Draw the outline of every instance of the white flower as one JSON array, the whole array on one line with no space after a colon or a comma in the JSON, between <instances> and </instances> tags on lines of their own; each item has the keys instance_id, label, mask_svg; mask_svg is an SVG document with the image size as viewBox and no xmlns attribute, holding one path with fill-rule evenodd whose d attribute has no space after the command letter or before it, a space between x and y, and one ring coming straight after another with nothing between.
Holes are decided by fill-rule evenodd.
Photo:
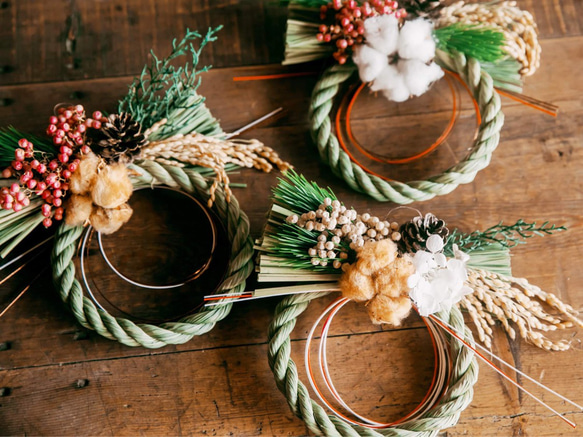
<instances>
[{"instance_id":1,"label":"white flower","mask_svg":"<svg viewBox=\"0 0 583 437\"><path fill-rule=\"evenodd\" d=\"M371 83L371 90L381 92L390 100L398 102L407 100L411 95L419 96L426 92L431 84L443 76L443 71L438 65L431 61L435 55L435 42L432 35L432 25L430 21L420 18L406 22L399 31L398 20L392 15L382 15L365 19L364 24L364 35L366 43L354 47L353 59L358 68L361 81ZM391 59L397 57L397 63L390 63Z\"/></svg>"},{"instance_id":2,"label":"white flower","mask_svg":"<svg viewBox=\"0 0 583 437\"><path fill-rule=\"evenodd\" d=\"M469 256L461 251L456 245L453 246L454 258L447 259L443 253L444 241L439 235L431 235L426 242L427 251L419 251L414 254L413 263L416 272L409 277L407 283L410 289L410 297L415 303L421 315L426 317L436 312L451 309L463 296L472 292L471 288L465 285L467 278L467 271L466 266Z\"/></svg>"}]
</instances>

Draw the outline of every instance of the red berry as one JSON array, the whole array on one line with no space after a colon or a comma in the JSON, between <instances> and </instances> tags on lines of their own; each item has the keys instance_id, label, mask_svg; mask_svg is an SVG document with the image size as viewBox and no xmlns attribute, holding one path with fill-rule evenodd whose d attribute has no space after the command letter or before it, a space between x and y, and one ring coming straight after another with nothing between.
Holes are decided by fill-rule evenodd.
<instances>
[{"instance_id":1,"label":"red berry","mask_svg":"<svg viewBox=\"0 0 583 437\"><path fill-rule=\"evenodd\" d=\"M68 162L69 158L70 157L66 154L59 154L58 157L59 161L63 163L64 163Z\"/></svg>"},{"instance_id":2,"label":"red berry","mask_svg":"<svg viewBox=\"0 0 583 437\"><path fill-rule=\"evenodd\" d=\"M348 44L348 42L344 39L338 39L336 43L337 47L341 49L343 49L347 48Z\"/></svg>"},{"instance_id":3,"label":"red berry","mask_svg":"<svg viewBox=\"0 0 583 437\"><path fill-rule=\"evenodd\" d=\"M46 172L47 168L45 164L41 162L36 170L41 174Z\"/></svg>"},{"instance_id":4,"label":"red berry","mask_svg":"<svg viewBox=\"0 0 583 437\"><path fill-rule=\"evenodd\" d=\"M15 153L15 159L18 161L23 161L25 157L25 152L23 149L17 148L14 153Z\"/></svg>"},{"instance_id":5,"label":"red berry","mask_svg":"<svg viewBox=\"0 0 583 437\"><path fill-rule=\"evenodd\" d=\"M21 202L26 198L26 194L23 192L18 192L15 197L15 198L17 202Z\"/></svg>"},{"instance_id":6,"label":"red berry","mask_svg":"<svg viewBox=\"0 0 583 437\"><path fill-rule=\"evenodd\" d=\"M43 220L43 225L47 228L51 226L52 224L52 220L48 217Z\"/></svg>"},{"instance_id":7,"label":"red berry","mask_svg":"<svg viewBox=\"0 0 583 437\"><path fill-rule=\"evenodd\" d=\"M53 189L54 188L55 189L59 189L61 186L61 182L58 180L56 181L52 184Z\"/></svg>"},{"instance_id":8,"label":"red berry","mask_svg":"<svg viewBox=\"0 0 583 437\"><path fill-rule=\"evenodd\" d=\"M102 113L99 111L95 111L92 115L92 117L96 120L98 120L102 118Z\"/></svg>"},{"instance_id":9,"label":"red berry","mask_svg":"<svg viewBox=\"0 0 583 437\"><path fill-rule=\"evenodd\" d=\"M316 36L316 39L319 41L323 41L324 39L324 35L322 33L318 33Z\"/></svg>"},{"instance_id":10,"label":"red berry","mask_svg":"<svg viewBox=\"0 0 583 437\"><path fill-rule=\"evenodd\" d=\"M86 125L82 124L81 124L77 127L77 131L81 133L84 133L86 130Z\"/></svg>"},{"instance_id":11,"label":"red berry","mask_svg":"<svg viewBox=\"0 0 583 437\"><path fill-rule=\"evenodd\" d=\"M100 129L101 127L101 122L96 120L94 122L93 120L92 127L95 129Z\"/></svg>"},{"instance_id":12,"label":"red berry","mask_svg":"<svg viewBox=\"0 0 583 437\"><path fill-rule=\"evenodd\" d=\"M324 34L324 42L330 42L331 40L331 36L330 34L326 34L325 36Z\"/></svg>"},{"instance_id":13,"label":"red berry","mask_svg":"<svg viewBox=\"0 0 583 437\"><path fill-rule=\"evenodd\" d=\"M85 145L81 147L81 152L82 154L86 154L90 153L91 150L89 146Z\"/></svg>"},{"instance_id":14,"label":"red berry","mask_svg":"<svg viewBox=\"0 0 583 437\"><path fill-rule=\"evenodd\" d=\"M53 141L55 145L59 145L63 143L63 138L58 136L54 136L53 139Z\"/></svg>"},{"instance_id":15,"label":"red berry","mask_svg":"<svg viewBox=\"0 0 583 437\"><path fill-rule=\"evenodd\" d=\"M63 194L61 190L59 189L55 189L53 192L53 196L56 198L58 198L62 197L62 193Z\"/></svg>"},{"instance_id":16,"label":"red berry","mask_svg":"<svg viewBox=\"0 0 583 437\"><path fill-rule=\"evenodd\" d=\"M341 19L341 24L343 27L347 27L350 23L350 19L347 17L345 17Z\"/></svg>"},{"instance_id":17,"label":"red berry","mask_svg":"<svg viewBox=\"0 0 583 437\"><path fill-rule=\"evenodd\" d=\"M53 159L49 164L49 169L54 170L58 168L59 166L58 161Z\"/></svg>"},{"instance_id":18,"label":"red berry","mask_svg":"<svg viewBox=\"0 0 583 437\"><path fill-rule=\"evenodd\" d=\"M27 207L30 203L30 199L27 197L26 197L22 200L21 204L25 207Z\"/></svg>"},{"instance_id":19,"label":"red berry","mask_svg":"<svg viewBox=\"0 0 583 437\"><path fill-rule=\"evenodd\" d=\"M8 178L12 177L12 170L9 168L7 168L2 171L2 177L4 178Z\"/></svg>"},{"instance_id":20,"label":"red berry","mask_svg":"<svg viewBox=\"0 0 583 437\"><path fill-rule=\"evenodd\" d=\"M56 125L52 124L50 124L47 129L46 131L47 135L51 136L56 133L57 129Z\"/></svg>"},{"instance_id":21,"label":"red berry","mask_svg":"<svg viewBox=\"0 0 583 437\"><path fill-rule=\"evenodd\" d=\"M49 123L52 125L56 125L58 122L58 118L55 116L51 116L49 119Z\"/></svg>"},{"instance_id":22,"label":"red berry","mask_svg":"<svg viewBox=\"0 0 583 437\"><path fill-rule=\"evenodd\" d=\"M58 198L54 198L52 202L53 205L57 207L60 207L62 204L62 199Z\"/></svg>"},{"instance_id":23,"label":"red berry","mask_svg":"<svg viewBox=\"0 0 583 437\"><path fill-rule=\"evenodd\" d=\"M22 169L23 165L22 162L18 161L13 161L12 163L12 167L16 170L18 171Z\"/></svg>"},{"instance_id":24,"label":"red berry","mask_svg":"<svg viewBox=\"0 0 583 437\"><path fill-rule=\"evenodd\" d=\"M75 110L78 114L82 114L84 111L84 106L79 104L75 106Z\"/></svg>"},{"instance_id":25,"label":"red berry","mask_svg":"<svg viewBox=\"0 0 583 437\"><path fill-rule=\"evenodd\" d=\"M46 182L43 181L39 181L37 185L37 189L38 191L42 191L46 190L47 186Z\"/></svg>"},{"instance_id":26,"label":"red berry","mask_svg":"<svg viewBox=\"0 0 583 437\"><path fill-rule=\"evenodd\" d=\"M66 119L71 119L71 118L73 114L71 110L68 109L64 111L63 115L64 115Z\"/></svg>"},{"instance_id":27,"label":"red berry","mask_svg":"<svg viewBox=\"0 0 583 437\"><path fill-rule=\"evenodd\" d=\"M20 191L20 187L17 183L13 183L10 187L10 192L12 193L16 193Z\"/></svg>"},{"instance_id":28,"label":"red berry","mask_svg":"<svg viewBox=\"0 0 583 437\"><path fill-rule=\"evenodd\" d=\"M37 181L35 179L31 179L27 181L27 187L32 190L33 189L37 186Z\"/></svg>"},{"instance_id":29,"label":"red berry","mask_svg":"<svg viewBox=\"0 0 583 437\"><path fill-rule=\"evenodd\" d=\"M12 203L5 203L3 207L4 209L8 210L12 209L13 205Z\"/></svg>"},{"instance_id":30,"label":"red berry","mask_svg":"<svg viewBox=\"0 0 583 437\"><path fill-rule=\"evenodd\" d=\"M8 204L9 203L11 204L14 200L13 196L9 194L5 194L4 197L4 203Z\"/></svg>"},{"instance_id":31,"label":"red berry","mask_svg":"<svg viewBox=\"0 0 583 437\"><path fill-rule=\"evenodd\" d=\"M63 123L62 128L62 130L66 132L70 130L70 125L67 123Z\"/></svg>"}]
</instances>

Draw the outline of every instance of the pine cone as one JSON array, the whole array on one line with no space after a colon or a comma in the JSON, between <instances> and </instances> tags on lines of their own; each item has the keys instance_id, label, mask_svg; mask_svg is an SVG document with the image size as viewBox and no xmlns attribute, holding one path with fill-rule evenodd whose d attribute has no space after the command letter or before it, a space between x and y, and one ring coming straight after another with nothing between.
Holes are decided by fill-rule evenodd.
<instances>
[{"instance_id":1,"label":"pine cone","mask_svg":"<svg viewBox=\"0 0 583 437\"><path fill-rule=\"evenodd\" d=\"M405 9L407 13L413 16L426 17L437 14L440 8L444 6L441 0L403 0L399 2L400 7Z\"/></svg>"},{"instance_id":2,"label":"pine cone","mask_svg":"<svg viewBox=\"0 0 583 437\"><path fill-rule=\"evenodd\" d=\"M449 233L446 223L429 212L423 217L417 216L410 221L403 224L399 229L402 238L399 241L399 249L405 253L409 252L414 253L420 250L426 250L426 241L428 237L434 234L440 235L445 240Z\"/></svg>"},{"instance_id":3,"label":"pine cone","mask_svg":"<svg viewBox=\"0 0 583 437\"><path fill-rule=\"evenodd\" d=\"M124 113L120 114L113 114L108 117L107 121L103 123L100 129L91 128L87 130L87 143L95 154L104 159L107 164L118 162L127 163L131 162L139 154L141 150L147 143L145 137L141 132L141 128L140 124L134 121L129 113Z\"/></svg>"}]
</instances>

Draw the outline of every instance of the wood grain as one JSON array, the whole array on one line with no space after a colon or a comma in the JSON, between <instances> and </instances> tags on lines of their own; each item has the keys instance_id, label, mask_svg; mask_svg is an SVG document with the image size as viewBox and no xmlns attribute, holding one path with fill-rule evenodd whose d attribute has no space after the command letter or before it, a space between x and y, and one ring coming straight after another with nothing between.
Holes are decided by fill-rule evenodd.
<instances>
[{"instance_id":1,"label":"wood grain","mask_svg":"<svg viewBox=\"0 0 583 437\"><path fill-rule=\"evenodd\" d=\"M81 329L59 300L47 272L0 322L0 388L7 388L0 400L0 435L307 435L303 422L295 418L275 386L266 358L266 332L276 301L241 303L210 333L185 344L156 350L126 347ZM306 114L316 76L270 81L233 82L232 77L288 71L274 64L281 59L285 10L271 2L220 1L190 2L183 0L53 1L14 0L0 3L0 68L0 101L0 126L9 124L41 134L55 102L77 101L92 109L113 110L134 74L138 73L150 47L163 54L179 29L227 25L203 59L219 67L204 75L201 93L226 130L232 130L282 105L286 111L285 117L247 133L271 146L309 178L331 187L346 204L384 216L394 205L378 203L350 190L319 161L309 136ZM528 79L524 93L560 105L560 115L555 119L503 98L505 121L501 142L489 167L478 174L475 181L445 196L411 206L443 217L450 226L469 231L519 219L567 225L569 232L534 240L514 251L513 273L557 294L577 308L582 308L583 170L583 87L578 74L582 66L583 3L577 0L525 0L518 3L534 12L543 38L543 63L536 75ZM407 411L420 394L431 373L427 335L417 319L410 319L402 329L392 330L371 325L363 309L353 305L340 313L332 329L333 374L359 410L384 420ZM579 435L482 365L473 403L462 415L459 424L444 435L534 435L538 436ZM551 355L518 341L514 343L498 331L493 349L525 372L576 401L583 402L583 371L579 368L581 345L575 334L573 351ZM388 139L387 133L372 134L378 124L405 127L389 139L394 145L407 144L417 125L440 127L449 110L436 99L431 105L416 104L387 114L372 103L355 109L353 124L367 144ZM243 171L231 178L248 186L234 192L250 218L252 235L259 236L269 205L269 192L278 175ZM313 321L331 299L325 298L311 304L293 331L293 355L303 376L303 342ZM0 307L49 261L47 256L0 289ZM403 169L384 168L390 175L405 178L431 171L426 162L447 163L434 157ZM564 403L552 401L552 405L577 422L583 418ZM65 42L70 29L77 37L73 57L67 53ZM450 140L450 149L463 156L462 135ZM431 140L436 130L429 130L418 141ZM474 114L466 109L460 116L470 121Z\"/></svg>"}]
</instances>

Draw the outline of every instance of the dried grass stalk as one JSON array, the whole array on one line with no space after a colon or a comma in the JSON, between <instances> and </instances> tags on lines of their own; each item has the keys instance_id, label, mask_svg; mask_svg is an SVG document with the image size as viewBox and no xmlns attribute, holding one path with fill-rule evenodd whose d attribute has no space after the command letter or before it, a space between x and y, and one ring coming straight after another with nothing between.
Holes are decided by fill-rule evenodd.
<instances>
[{"instance_id":1,"label":"dried grass stalk","mask_svg":"<svg viewBox=\"0 0 583 437\"><path fill-rule=\"evenodd\" d=\"M583 327L583 321L578 317L579 313L569 305L564 303L554 294L545 292L538 287L529 283L526 279L501 275L483 270L468 269L468 285L474 289L474 293L464 297L460 303L460 307L467 310L477 329L479 338L487 347L491 347L492 327L496 320L500 321L505 330L511 338L515 339L517 330L522 338L542 349L560 351L569 349L571 343L565 339L554 341L546 337L543 333L557 330L575 327ZM547 306L548 310L556 312L556 316L544 309L543 304Z\"/></svg>"}]
</instances>

